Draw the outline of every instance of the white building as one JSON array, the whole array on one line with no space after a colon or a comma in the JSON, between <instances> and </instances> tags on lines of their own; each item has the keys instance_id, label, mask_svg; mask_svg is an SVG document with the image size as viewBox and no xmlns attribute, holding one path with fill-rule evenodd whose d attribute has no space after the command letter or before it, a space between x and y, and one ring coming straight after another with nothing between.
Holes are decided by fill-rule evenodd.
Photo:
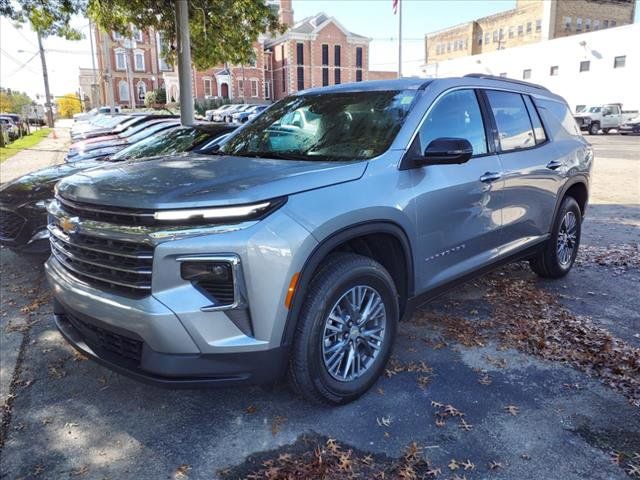
<instances>
[{"instance_id":1,"label":"white building","mask_svg":"<svg viewBox=\"0 0 640 480\"><path fill-rule=\"evenodd\" d=\"M640 110L640 24L635 24L565 37L517 47L444 61L423 66L423 73L428 77L441 77L460 76L470 73L482 73L538 83L565 98L572 109L580 105L589 105L607 103L623 103L623 109Z\"/></svg>"}]
</instances>

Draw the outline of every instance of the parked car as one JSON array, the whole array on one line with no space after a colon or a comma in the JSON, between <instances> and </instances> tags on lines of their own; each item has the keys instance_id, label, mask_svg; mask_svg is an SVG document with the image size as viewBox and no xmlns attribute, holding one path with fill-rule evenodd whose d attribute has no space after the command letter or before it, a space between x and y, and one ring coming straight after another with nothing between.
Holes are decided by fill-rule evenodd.
<instances>
[{"instance_id":1,"label":"parked car","mask_svg":"<svg viewBox=\"0 0 640 480\"><path fill-rule=\"evenodd\" d=\"M70 135L72 139L82 139L82 135L98 130L107 131L113 129L118 125L134 118L131 115L117 114L112 115L108 114L99 114L86 121L78 122L74 123L70 130Z\"/></svg>"},{"instance_id":2,"label":"parked car","mask_svg":"<svg viewBox=\"0 0 640 480\"><path fill-rule=\"evenodd\" d=\"M268 108L268 105L255 105L243 111L232 114L232 123L246 123L249 119L250 115L258 115L266 109Z\"/></svg>"},{"instance_id":3,"label":"parked car","mask_svg":"<svg viewBox=\"0 0 640 480\"><path fill-rule=\"evenodd\" d=\"M205 111L205 116L208 121L220 122L222 121L224 112L231 109L235 107L235 104L226 104L214 109Z\"/></svg>"},{"instance_id":4,"label":"parked car","mask_svg":"<svg viewBox=\"0 0 640 480\"><path fill-rule=\"evenodd\" d=\"M121 112L120 107L116 106L112 108L113 107L107 106L99 107L91 109L87 112L78 113L73 115L73 118L75 122L83 121L87 121L91 118L97 115L102 114L115 114Z\"/></svg>"},{"instance_id":5,"label":"parked car","mask_svg":"<svg viewBox=\"0 0 640 480\"><path fill-rule=\"evenodd\" d=\"M120 120L117 115L115 115L116 119L115 125L108 121L106 126L85 131L81 134L72 134L72 140L77 141L107 135L116 135L125 133L127 129L138 127L142 124L158 120L170 120L179 118L175 115L151 114L131 114L128 119ZM110 114L108 117L112 117Z\"/></svg>"},{"instance_id":6,"label":"parked car","mask_svg":"<svg viewBox=\"0 0 640 480\"><path fill-rule=\"evenodd\" d=\"M586 204L593 151L580 133L565 101L542 86L477 74L473 77L359 82L303 91L284 99L229 137L215 156L189 155L94 169L62 179L49 209L52 253L45 270L53 289L55 322L65 338L80 351L108 367L138 379L166 386L209 386L276 381L286 372L295 390L311 401L343 405L366 392L386 367L400 318L410 316L413 308L450 287L508 261L528 259L534 271L543 277L558 278L568 274L577 254ZM284 119L296 112L309 121L281 128Z\"/></svg>"},{"instance_id":7,"label":"parked car","mask_svg":"<svg viewBox=\"0 0 640 480\"><path fill-rule=\"evenodd\" d=\"M176 119L171 119L167 120L159 119L155 119L129 128L119 135L111 135L92 138L72 144L64 160L69 162L99 157L105 157L113 154L129 145L137 142L157 132L176 127L180 122Z\"/></svg>"},{"instance_id":8,"label":"parked car","mask_svg":"<svg viewBox=\"0 0 640 480\"><path fill-rule=\"evenodd\" d=\"M622 135L635 134L640 134L640 116L635 116L635 117L627 121L620 126L617 132Z\"/></svg>"},{"instance_id":9,"label":"parked car","mask_svg":"<svg viewBox=\"0 0 640 480\"><path fill-rule=\"evenodd\" d=\"M247 111L253 107L253 105L247 104L238 104L234 109L230 109L223 113L223 121L227 123L233 123L233 116L240 113Z\"/></svg>"},{"instance_id":10,"label":"parked car","mask_svg":"<svg viewBox=\"0 0 640 480\"><path fill-rule=\"evenodd\" d=\"M54 186L61 179L74 173L103 165L107 162L119 162L155 156L177 155L186 152L208 153L216 150L222 140L234 130L235 126L220 124L197 124L193 126L182 126L158 132L121 150L109 157L79 161L48 167L28 174L0 186L0 244L8 247L19 253L36 254L46 253L50 251L48 236L46 207L54 196Z\"/></svg>"},{"instance_id":11,"label":"parked car","mask_svg":"<svg viewBox=\"0 0 640 480\"><path fill-rule=\"evenodd\" d=\"M16 125L11 117L4 115L0 115L0 121L1 127L7 134L9 140L12 141L19 137L20 133L18 126Z\"/></svg>"},{"instance_id":12,"label":"parked car","mask_svg":"<svg viewBox=\"0 0 640 480\"><path fill-rule=\"evenodd\" d=\"M583 131L588 131L589 134L596 135L601 129L604 134L608 134L611 129L617 129L621 125L637 115L638 111L623 113L621 104L607 104L601 105L590 106L580 113L575 114L575 118L579 128Z\"/></svg>"}]
</instances>

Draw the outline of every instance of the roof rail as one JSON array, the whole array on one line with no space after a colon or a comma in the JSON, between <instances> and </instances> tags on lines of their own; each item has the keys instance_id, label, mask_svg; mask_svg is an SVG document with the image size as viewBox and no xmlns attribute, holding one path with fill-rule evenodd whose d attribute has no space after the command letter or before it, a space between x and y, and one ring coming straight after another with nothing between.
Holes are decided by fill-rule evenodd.
<instances>
[{"instance_id":1,"label":"roof rail","mask_svg":"<svg viewBox=\"0 0 640 480\"><path fill-rule=\"evenodd\" d=\"M505 77L491 75L479 73L471 73L463 76L465 77L478 78L490 80L502 81L521 85L539 89L549 91L548 88L538 84L533 83L520 80L512 79Z\"/></svg>"}]
</instances>

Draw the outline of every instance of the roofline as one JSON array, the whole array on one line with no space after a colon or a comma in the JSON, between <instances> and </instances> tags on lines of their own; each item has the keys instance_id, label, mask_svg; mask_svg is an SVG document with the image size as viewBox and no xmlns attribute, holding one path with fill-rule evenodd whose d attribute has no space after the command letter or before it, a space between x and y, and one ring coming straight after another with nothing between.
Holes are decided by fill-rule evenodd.
<instances>
[{"instance_id":1,"label":"roofline","mask_svg":"<svg viewBox=\"0 0 640 480\"><path fill-rule=\"evenodd\" d=\"M535 88L550 92L548 88L542 85L530 82L514 79L492 75L485 74L481 73L471 73L469 74L465 74L464 77L475 78L498 81L521 85L526 86L531 88Z\"/></svg>"}]
</instances>

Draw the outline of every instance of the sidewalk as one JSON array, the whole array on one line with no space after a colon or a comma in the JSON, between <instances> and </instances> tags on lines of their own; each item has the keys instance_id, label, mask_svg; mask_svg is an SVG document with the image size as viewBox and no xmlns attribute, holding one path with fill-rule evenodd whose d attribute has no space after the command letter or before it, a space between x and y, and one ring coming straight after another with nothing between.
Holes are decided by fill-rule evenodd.
<instances>
[{"instance_id":1,"label":"sidewalk","mask_svg":"<svg viewBox=\"0 0 640 480\"><path fill-rule=\"evenodd\" d=\"M57 121L54 130L57 138L55 140L52 135L38 143L35 147L21 151L3 162L0 163L0 183L4 183L33 171L63 162L69 145L71 141L69 131L72 124L72 120L63 119Z\"/></svg>"}]
</instances>

